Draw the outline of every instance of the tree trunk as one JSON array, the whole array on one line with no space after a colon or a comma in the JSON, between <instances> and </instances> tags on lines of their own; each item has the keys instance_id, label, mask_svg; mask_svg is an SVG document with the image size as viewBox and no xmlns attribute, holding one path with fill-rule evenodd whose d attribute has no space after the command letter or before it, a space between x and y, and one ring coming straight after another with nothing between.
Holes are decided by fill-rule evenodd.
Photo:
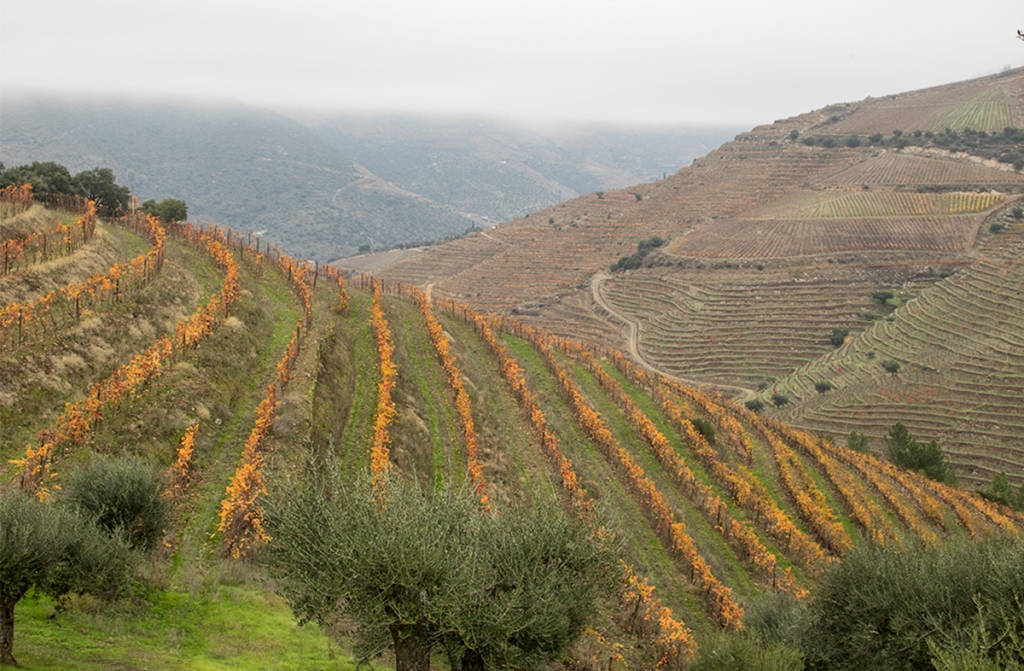
<instances>
[{"instance_id":1,"label":"tree trunk","mask_svg":"<svg viewBox=\"0 0 1024 671\"><path fill-rule=\"evenodd\" d=\"M14 621L14 610L17 600L6 598L0 598L0 665L9 665L16 666L17 663L13 655Z\"/></svg>"},{"instance_id":2,"label":"tree trunk","mask_svg":"<svg viewBox=\"0 0 1024 671\"><path fill-rule=\"evenodd\" d=\"M409 625L391 624L390 628L393 638L396 661L396 671L430 671L430 653L431 647L427 639L427 628L422 625Z\"/></svg>"},{"instance_id":3,"label":"tree trunk","mask_svg":"<svg viewBox=\"0 0 1024 671\"><path fill-rule=\"evenodd\" d=\"M461 671L484 671L485 667L483 656L478 651L472 650L468 650L463 656L461 662Z\"/></svg>"}]
</instances>

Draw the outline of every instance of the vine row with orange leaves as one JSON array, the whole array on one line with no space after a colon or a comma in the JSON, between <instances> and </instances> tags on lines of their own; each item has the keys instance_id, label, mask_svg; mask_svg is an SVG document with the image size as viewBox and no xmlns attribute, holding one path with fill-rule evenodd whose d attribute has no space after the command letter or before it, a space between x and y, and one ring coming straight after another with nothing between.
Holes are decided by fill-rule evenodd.
<instances>
[{"instance_id":1,"label":"vine row with orange leaves","mask_svg":"<svg viewBox=\"0 0 1024 671\"><path fill-rule=\"evenodd\" d=\"M306 311L305 319L299 320L276 368L276 381L267 387L266 395L257 407L254 425L243 447L241 459L230 481L221 504L219 530L223 535L226 550L231 558L238 559L246 555L255 546L271 540L263 527L263 510L258 500L266 491L263 475L262 447L275 421L275 411L279 407L278 396L284 392L299 354L305 330L312 322L312 292L308 283L309 274L307 265L298 265L289 257L278 258L278 266L283 275L302 300Z\"/></svg>"},{"instance_id":2,"label":"vine row with orange leaves","mask_svg":"<svg viewBox=\"0 0 1024 671\"><path fill-rule=\"evenodd\" d=\"M945 517L942 513L940 500L948 506L972 536L977 537L981 531L971 510L986 518L994 525L1009 533L1018 533L1020 529L1009 516L996 505L975 494L937 482L920 474L902 469L887 461L879 459L873 455L857 452L822 441L820 447L840 459L857 467L858 463L869 469L883 473L900 484L908 491L928 517L938 524L945 526Z\"/></svg>"},{"instance_id":3,"label":"vine row with orange leaves","mask_svg":"<svg viewBox=\"0 0 1024 671\"><path fill-rule=\"evenodd\" d=\"M938 540L937 535L923 523L920 517L883 479L878 469L869 468L862 459L849 462L883 498L888 506L905 525L926 544L930 545ZM831 481L841 490L838 476L831 475L839 470L831 455L823 449L822 441L807 433L772 421L773 428L815 461L823 468ZM847 482L842 482L846 488L853 489ZM941 520L941 511L935 511ZM851 479L848 473L844 480Z\"/></svg>"},{"instance_id":4,"label":"vine row with orange leaves","mask_svg":"<svg viewBox=\"0 0 1024 671\"><path fill-rule=\"evenodd\" d=\"M775 502L762 483L750 472L739 466L733 466L725 462L666 392L663 387L659 387L655 392L664 412L680 429L690 449L718 482L732 493L734 502L754 516L755 523L767 533L786 547L788 553L812 572L817 572L828 562L828 558L821 546L794 524L792 520Z\"/></svg>"},{"instance_id":5,"label":"vine row with orange leaves","mask_svg":"<svg viewBox=\"0 0 1024 671\"><path fill-rule=\"evenodd\" d=\"M78 323L82 316L103 305L119 301L124 293L134 291L149 283L161 269L163 264L166 233L158 219L146 218L146 225L152 245L149 250L127 263L115 264L104 274L91 277L81 282L73 283L52 291L34 302L25 304L11 303L0 310L0 350L12 350L24 344Z\"/></svg>"},{"instance_id":6,"label":"vine row with orange leaves","mask_svg":"<svg viewBox=\"0 0 1024 671\"><path fill-rule=\"evenodd\" d=\"M132 395L145 383L158 376L169 360L210 333L223 317L239 294L238 265L233 256L216 240L208 238L202 241L209 252L225 269L225 279L220 293L212 295L207 303L177 325L179 340L165 336L91 387L84 400L66 404L65 410L50 427L39 432L37 445L27 445L24 458L14 462L21 468L20 485L25 490L45 498L50 492L46 484L52 476L51 467L58 449L65 452L72 447L87 442L95 426L102 418L105 409Z\"/></svg>"},{"instance_id":7,"label":"vine row with orange leaves","mask_svg":"<svg viewBox=\"0 0 1024 671\"><path fill-rule=\"evenodd\" d=\"M618 442L608 427L586 399L573 379L558 361L548 343L548 335L529 326L519 325L518 331L538 352L557 380L558 385L573 411L574 419L599 447L609 463L616 464L624 476L628 487L643 504L646 512L674 553L690 567L690 581L699 583L709 613L723 628L741 631L743 610L733 597L731 589L720 582L705 559L700 554L693 540L686 531L685 524L677 519L666 503L662 494L629 453Z\"/></svg>"},{"instance_id":8,"label":"vine row with orange leaves","mask_svg":"<svg viewBox=\"0 0 1024 671\"><path fill-rule=\"evenodd\" d=\"M837 518L836 512L832 508L803 463L789 446L771 429L763 428L761 432L763 440L768 446L784 487L794 502L804 522L831 552L840 556L853 546L852 539ZM854 503L851 511L853 516L870 532L875 527L866 509Z\"/></svg>"},{"instance_id":9,"label":"vine row with orange leaves","mask_svg":"<svg viewBox=\"0 0 1024 671\"><path fill-rule=\"evenodd\" d=\"M477 457L477 437L470 399L463 383L461 370L451 352L448 340L440 324L434 316L430 306L430 301L426 293L416 289L413 294L413 298L418 304L427 327L428 334L448 379L449 385L454 393L456 410L463 433L469 471L476 494L483 508L488 508L489 499L482 467Z\"/></svg>"},{"instance_id":10,"label":"vine row with orange leaves","mask_svg":"<svg viewBox=\"0 0 1024 671\"><path fill-rule=\"evenodd\" d=\"M241 461L228 486L221 504L218 531L222 533L228 554L235 560L245 556L252 547L270 540L263 526L263 512L257 498L267 493L263 477L263 459L261 451L262 444L274 424L274 414L278 406L276 384L269 384L265 397L256 408L256 419L243 448Z\"/></svg>"},{"instance_id":11,"label":"vine row with orange leaves","mask_svg":"<svg viewBox=\"0 0 1024 671\"><path fill-rule=\"evenodd\" d=\"M376 339L380 370L380 379L378 383L378 396L373 428L373 434L370 452L370 463L374 485L378 485L384 481L391 467L390 454L391 439L389 429L397 410L391 396L396 384L397 368L393 361L394 346L390 330L383 309L380 282L374 282L371 312L371 320Z\"/></svg>"},{"instance_id":12,"label":"vine row with orange leaves","mask_svg":"<svg viewBox=\"0 0 1024 671\"><path fill-rule=\"evenodd\" d=\"M524 412L529 418L547 458L555 471L572 507L582 519L588 523L596 534L607 533L597 522L593 500L589 498L569 460L561 452L557 436L550 428L534 394L527 385L524 371L516 359L494 334L488 318L462 304L446 299L437 302L439 308L470 323L497 359L501 373ZM690 629L654 596L654 587L636 575L632 568L623 562L623 586L619 602L632 611L624 625L627 631L639 637L654 648L658 659L657 668L684 669L692 659L697 645Z\"/></svg>"},{"instance_id":13,"label":"vine row with orange leaves","mask_svg":"<svg viewBox=\"0 0 1024 671\"><path fill-rule=\"evenodd\" d=\"M820 570L828 560L820 545L794 524L790 518L775 502L764 486L755 475L741 466L733 466L726 462L686 416L678 403L670 397L663 376L653 377L626 360L620 353L612 349L610 359L621 373L638 384L651 390L651 394L670 420L680 429L690 449L719 485L728 490L736 503L754 517L755 524L761 528L770 536L785 546L789 555L813 571ZM714 417L726 417L724 413L716 412Z\"/></svg>"},{"instance_id":14,"label":"vine row with orange leaves","mask_svg":"<svg viewBox=\"0 0 1024 671\"><path fill-rule=\"evenodd\" d=\"M53 228L34 232L20 237L7 239L0 246L0 252L3 258L0 275L7 275L27 268L32 265L69 255L93 237L96 225L96 210L94 202L89 199L85 212L73 223L60 223Z\"/></svg>"},{"instance_id":15,"label":"vine row with orange leaves","mask_svg":"<svg viewBox=\"0 0 1024 671\"><path fill-rule=\"evenodd\" d=\"M712 488L700 482L665 436L625 392L621 384L606 371L589 350L576 347L570 343L562 343L561 339L553 339L561 346L568 345L575 353L582 364L592 373L599 384L619 408L690 502L705 515L713 528L734 546L740 556L753 564L763 577L770 581L773 588L792 593L802 598L808 594L805 588L799 585L789 570L781 570L775 555L768 550L753 531L749 523L740 522L729 513L726 505Z\"/></svg>"},{"instance_id":16,"label":"vine row with orange leaves","mask_svg":"<svg viewBox=\"0 0 1024 671\"><path fill-rule=\"evenodd\" d=\"M167 472L168 485L165 491L166 496L174 501L182 499L192 480L194 473L194 461L195 439L199 427L198 423L188 426L182 437L180 445L177 451L176 459Z\"/></svg>"},{"instance_id":17,"label":"vine row with orange leaves","mask_svg":"<svg viewBox=\"0 0 1024 671\"><path fill-rule=\"evenodd\" d=\"M650 389L653 394L658 386L667 386L699 407L728 437L733 450L741 457L748 466L752 464L754 447L752 439L734 415L723 405L725 401L720 394L711 395L689 385L684 385L661 374L655 375L640 368L631 362L620 351L607 348L603 352L621 373L641 386Z\"/></svg>"},{"instance_id":18,"label":"vine row with orange leaves","mask_svg":"<svg viewBox=\"0 0 1024 671\"><path fill-rule=\"evenodd\" d=\"M6 217L14 216L28 210L32 207L34 201L33 194L33 187L31 183L27 183L19 186L11 185L0 189L0 202L3 206L3 216Z\"/></svg>"}]
</instances>

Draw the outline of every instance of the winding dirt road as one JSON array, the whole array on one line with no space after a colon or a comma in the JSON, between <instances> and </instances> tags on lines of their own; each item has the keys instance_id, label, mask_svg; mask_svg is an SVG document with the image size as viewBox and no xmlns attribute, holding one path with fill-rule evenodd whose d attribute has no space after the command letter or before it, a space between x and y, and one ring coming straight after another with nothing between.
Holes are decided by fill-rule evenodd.
<instances>
[{"instance_id":1,"label":"winding dirt road","mask_svg":"<svg viewBox=\"0 0 1024 671\"><path fill-rule=\"evenodd\" d=\"M629 332L627 339L627 345L630 356L636 362L648 370L659 373L688 385L698 387L712 387L720 391L733 393L740 402L754 398L756 394L755 390L742 387L688 379L670 374L657 368L644 359L639 350L639 323L614 309L603 297L601 291L601 283L610 277L608 273L600 272L591 277L591 290L594 301L599 305L612 317L628 326Z\"/></svg>"}]
</instances>

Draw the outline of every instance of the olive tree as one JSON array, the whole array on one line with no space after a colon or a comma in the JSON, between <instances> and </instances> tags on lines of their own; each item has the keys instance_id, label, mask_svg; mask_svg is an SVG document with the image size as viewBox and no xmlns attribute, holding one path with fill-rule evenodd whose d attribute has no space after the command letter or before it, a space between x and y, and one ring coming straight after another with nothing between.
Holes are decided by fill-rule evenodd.
<instances>
[{"instance_id":1,"label":"olive tree","mask_svg":"<svg viewBox=\"0 0 1024 671\"><path fill-rule=\"evenodd\" d=\"M398 671L426 671L433 648L443 646L458 669L533 668L559 655L581 633L615 566L614 553L603 543L596 542L587 527L556 509L511 507L505 510L481 511L471 490L445 488L427 493L411 481L393 476L385 488L375 487L367 476L348 483L334 473L287 488L287 495L269 498L265 507L268 531L274 540L267 547L270 569L299 621L329 625L346 616L358 624L357 645L364 660L392 647Z\"/></svg>"},{"instance_id":2,"label":"olive tree","mask_svg":"<svg viewBox=\"0 0 1024 671\"><path fill-rule=\"evenodd\" d=\"M88 462L68 473L61 498L68 504L81 510L106 532L122 537L132 548L147 552L152 551L163 536L170 514L170 502L160 494L166 485L158 467L137 457L110 457L95 454Z\"/></svg>"},{"instance_id":3,"label":"olive tree","mask_svg":"<svg viewBox=\"0 0 1024 671\"><path fill-rule=\"evenodd\" d=\"M128 548L116 538L105 534L88 518L76 510L40 501L15 488L0 489L0 665L17 665L13 652L15 606L32 588L55 597L65 594L89 592L103 596L113 594L130 576L131 559Z\"/></svg>"}]
</instances>

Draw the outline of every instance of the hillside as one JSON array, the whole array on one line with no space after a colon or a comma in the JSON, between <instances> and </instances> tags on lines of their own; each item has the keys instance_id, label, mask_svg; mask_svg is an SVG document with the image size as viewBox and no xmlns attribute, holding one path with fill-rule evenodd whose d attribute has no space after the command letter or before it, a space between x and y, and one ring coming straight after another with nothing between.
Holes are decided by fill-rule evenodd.
<instances>
[{"instance_id":1,"label":"hillside","mask_svg":"<svg viewBox=\"0 0 1024 671\"><path fill-rule=\"evenodd\" d=\"M930 440L935 437L949 450L966 481L981 486L1002 468L1017 482L1024 477L1024 463L1012 448L1014 411L1007 405L986 406L984 420L957 410L956 393L928 394L931 411L951 420L915 422L910 406L925 401L924 395L896 405L878 386L878 375L860 382L858 395L871 395L871 411L885 418L871 421L840 402L841 394L811 401L805 371L823 371L832 366L833 334L872 340L864 349L898 353L904 363L927 358L933 386L983 393L993 381L1007 398L1018 392L1019 381L938 356L910 332L881 328L903 315L893 307L912 300L940 302L947 324L978 324L978 311L948 300L943 293L962 275L964 282L1015 252L1016 228L1008 225L1024 191L1022 135L1014 129L1024 123L1024 70L920 91L835 105L753 129L664 179L626 189L584 196L406 258L376 271L487 310L504 311L559 334L587 337L629 351L635 361L690 381L715 385L744 401L762 390L762 401L777 388L802 401L784 410L786 420L841 439L858 425L880 449L884 423L904 418ZM1018 319L982 321L987 336L971 341L972 357L1000 362L1024 340ZM654 235L668 242L647 256L639 269L609 273L608 268ZM1000 273L1008 282L991 300L991 308L1011 311L1020 278ZM891 291L899 297L882 305L872 295ZM845 386L844 376L829 374Z\"/></svg>"},{"instance_id":2,"label":"hillside","mask_svg":"<svg viewBox=\"0 0 1024 671\"><path fill-rule=\"evenodd\" d=\"M75 172L100 165L112 168L121 184L129 185L140 199L184 198L194 221L213 221L262 236L299 257L324 261L355 253L364 244L377 249L459 235L472 226L484 226L553 204L582 192L625 184L670 172L735 134L730 128L631 129L627 128L567 129L554 138L510 124L458 119L444 121L390 116L349 117L289 111L294 117L237 103L203 104L180 101L87 100L5 95L0 111L4 121L0 136L0 158L8 167L38 161L55 161Z\"/></svg>"},{"instance_id":3,"label":"hillside","mask_svg":"<svg viewBox=\"0 0 1024 671\"><path fill-rule=\"evenodd\" d=\"M392 183L474 218L484 227L532 212L581 194L617 188L656 179L679 169L734 135L741 129L710 127L630 127L566 125L535 129L484 119L436 119L386 115L326 115L321 118L300 117L311 128L369 170Z\"/></svg>"},{"instance_id":4,"label":"hillside","mask_svg":"<svg viewBox=\"0 0 1024 671\"><path fill-rule=\"evenodd\" d=\"M324 459L351 477L368 468L432 483L469 483L497 510L512 500L550 500L606 526L622 543L623 579L563 668L684 668L693 652L720 631L742 630L745 610L776 591L803 598L829 563L856 545L983 537L1024 526L1024 518L964 490L951 488L748 411L739 404L637 366L606 346L556 337L501 315L485 315L455 301L363 275L343 278L325 266L310 267L226 229L133 220L94 221L97 234L60 259L41 254L22 259L0 286L0 423L4 479L57 498L66 473L96 454L143 454L168 471L175 517L152 563L150 587L107 608L82 597L58 612L44 596L31 595L18 604L16 655L33 668L278 668L348 668L350 658L317 627L298 628L260 566L260 486L279 499ZM84 204L79 211L33 216L23 227L43 231L63 218L86 224L94 214Z\"/></svg>"},{"instance_id":5,"label":"hillside","mask_svg":"<svg viewBox=\"0 0 1024 671\"><path fill-rule=\"evenodd\" d=\"M219 221L249 232L261 231L273 244L286 244L296 255L323 260L354 252L361 243L382 246L413 240L431 239L463 232L473 222L415 194L405 193L358 169L351 159L296 122L269 111L232 104L201 106L161 103L79 102L47 99L20 101L5 101L2 110L4 124L0 154L7 166L54 159L74 172L100 165L112 168L121 183L130 186L141 200L174 197L186 200L193 221Z\"/></svg>"}]
</instances>

